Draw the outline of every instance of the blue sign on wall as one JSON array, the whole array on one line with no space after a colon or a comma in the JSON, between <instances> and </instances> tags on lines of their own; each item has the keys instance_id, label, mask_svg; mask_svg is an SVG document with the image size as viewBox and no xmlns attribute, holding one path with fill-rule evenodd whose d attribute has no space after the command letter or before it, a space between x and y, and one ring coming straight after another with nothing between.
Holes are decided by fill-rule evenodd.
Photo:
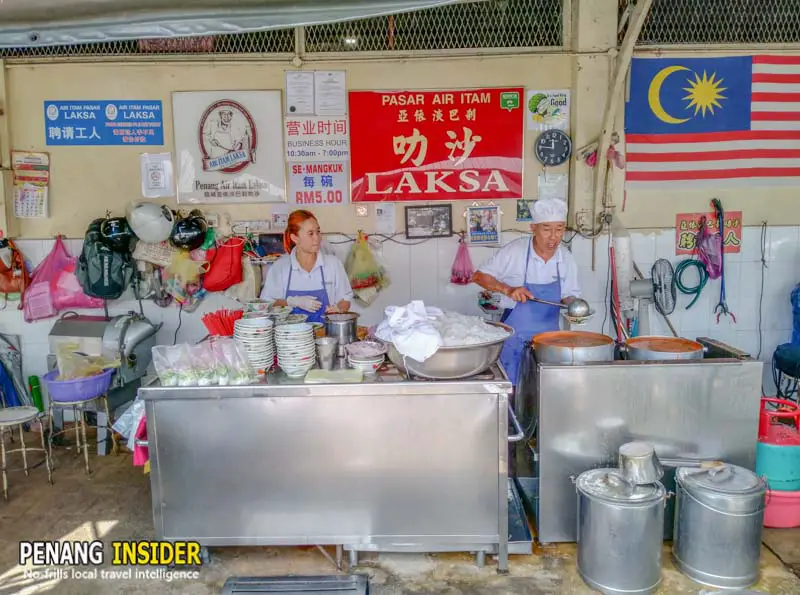
<instances>
[{"instance_id":1,"label":"blue sign on wall","mask_svg":"<svg viewBox=\"0 0 800 595\"><path fill-rule=\"evenodd\" d=\"M113 101L44 101L44 108L46 145L58 146L153 145L163 145L163 121L162 102L153 100L117 100Z\"/></svg>"}]
</instances>

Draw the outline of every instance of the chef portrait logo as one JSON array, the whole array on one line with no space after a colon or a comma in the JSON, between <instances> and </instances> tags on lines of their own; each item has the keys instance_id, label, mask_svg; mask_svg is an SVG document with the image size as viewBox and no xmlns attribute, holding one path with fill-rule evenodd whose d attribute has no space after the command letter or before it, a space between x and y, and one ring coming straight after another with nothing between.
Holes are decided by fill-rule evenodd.
<instances>
[{"instance_id":1,"label":"chef portrait logo","mask_svg":"<svg viewBox=\"0 0 800 595\"><path fill-rule=\"evenodd\" d=\"M112 541L107 544L100 540L83 540L79 541L19 541L18 564L23 567L26 578L37 580L63 580L68 579L101 580L160 580L168 582L175 580L195 580L199 578L198 568L202 565L199 543L190 541Z\"/></svg>"},{"instance_id":2,"label":"chef portrait logo","mask_svg":"<svg viewBox=\"0 0 800 595\"><path fill-rule=\"evenodd\" d=\"M231 100L221 100L213 103L206 109L199 121L199 145L203 155L203 171L216 171L232 174L242 171L250 164L255 162L255 156L257 145L257 132L255 123L251 114L241 103Z\"/></svg>"}]
</instances>

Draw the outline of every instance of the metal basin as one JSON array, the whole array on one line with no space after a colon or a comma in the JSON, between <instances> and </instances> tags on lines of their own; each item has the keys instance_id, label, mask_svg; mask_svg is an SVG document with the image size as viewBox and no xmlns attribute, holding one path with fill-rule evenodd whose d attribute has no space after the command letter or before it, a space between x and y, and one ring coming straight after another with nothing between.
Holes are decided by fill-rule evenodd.
<instances>
[{"instance_id":1,"label":"metal basin","mask_svg":"<svg viewBox=\"0 0 800 595\"><path fill-rule=\"evenodd\" d=\"M552 364L578 364L586 362L611 362L614 358L615 343L611 337L597 333L578 331L550 331L537 334L531 339L537 362Z\"/></svg>"},{"instance_id":2,"label":"metal basin","mask_svg":"<svg viewBox=\"0 0 800 595\"><path fill-rule=\"evenodd\" d=\"M441 347L429 358L424 362L420 362L409 357L403 357L391 342L386 342L388 349L388 357L393 364L404 373L432 380L455 380L469 377L483 372L497 362L504 342L513 335L514 331L511 327L501 323L493 322L486 323L500 327L510 333L507 338L490 342L460 347Z\"/></svg>"},{"instance_id":3,"label":"metal basin","mask_svg":"<svg viewBox=\"0 0 800 595\"><path fill-rule=\"evenodd\" d=\"M705 349L702 344L685 338L650 336L640 336L627 340L625 345L626 359L640 361L683 360L696 360L703 359Z\"/></svg>"}]
</instances>

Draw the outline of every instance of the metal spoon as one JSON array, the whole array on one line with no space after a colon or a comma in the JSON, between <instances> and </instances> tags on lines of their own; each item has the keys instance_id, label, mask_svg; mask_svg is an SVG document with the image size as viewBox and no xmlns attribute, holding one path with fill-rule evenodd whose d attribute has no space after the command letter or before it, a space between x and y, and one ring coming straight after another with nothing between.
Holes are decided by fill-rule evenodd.
<instances>
[{"instance_id":1,"label":"metal spoon","mask_svg":"<svg viewBox=\"0 0 800 595\"><path fill-rule=\"evenodd\" d=\"M559 303L542 300L535 297L531 299L536 302L557 307L566 309L568 317L579 318L588 316L591 310L588 302L580 298L576 298L568 304Z\"/></svg>"}]
</instances>

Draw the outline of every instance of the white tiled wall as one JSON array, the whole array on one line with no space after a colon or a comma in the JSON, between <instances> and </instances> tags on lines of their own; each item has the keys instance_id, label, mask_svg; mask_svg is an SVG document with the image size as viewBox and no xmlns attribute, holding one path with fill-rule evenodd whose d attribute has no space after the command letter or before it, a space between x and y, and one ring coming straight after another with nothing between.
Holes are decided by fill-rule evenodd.
<instances>
[{"instance_id":1,"label":"white tiled wall","mask_svg":"<svg viewBox=\"0 0 800 595\"><path fill-rule=\"evenodd\" d=\"M767 230L764 252L765 259L763 297L761 291L762 267L761 228L745 228L741 253L726 255L725 265L727 302L736 317L736 323L722 316L718 325L713 311L719 297L720 280L710 281L696 304L689 310L684 309L691 299L679 293L677 311L669 318L679 334L689 337L708 336L728 342L755 355L761 346L761 359L769 363L775 346L791 339L791 314L790 291L800 280L800 227L774 227ZM408 303L412 299L421 299L429 304L478 315L476 286L454 286L449 283L450 271L457 248L456 237L409 245L391 241L384 242L380 255L390 274L391 284L368 309L355 307L362 313L360 323L370 325L380 321L385 306ZM592 266L592 242L577 236L570 245L580 268L580 280L584 296L598 313L585 328L599 332L604 319L608 273L607 236L597 239L594 270ZM46 372L47 336L53 324L52 320L26 324L13 303L0 313L0 332L22 335L26 374L41 374ZM635 261L645 275L657 258L667 258L675 265L680 259L674 256L674 229L632 232L632 247ZM183 313L178 342L198 340L206 334L200 318L204 312L236 305L222 296L212 295L192 314ZM163 309L145 301L145 314L153 321L164 325L159 335L159 341L172 343L178 323L178 310L174 307ZM52 240L22 240L16 243L33 266L50 251ZM116 314L138 309L138 303L132 300L121 300L112 304L110 312ZM475 267L493 254L495 249L473 247L470 251ZM650 316L654 334L669 334L668 328L654 310ZM343 260L351 246L346 243L335 243L341 238L331 237L332 247ZM67 247L76 255L80 249L82 240L70 240ZM771 392L771 372L765 367L765 389ZM504 241L514 239L514 234L504 234ZM610 333L610 321L606 321L605 331ZM759 303L761 303L761 320L759 332ZM687 275L686 283L695 282Z\"/></svg>"}]
</instances>

